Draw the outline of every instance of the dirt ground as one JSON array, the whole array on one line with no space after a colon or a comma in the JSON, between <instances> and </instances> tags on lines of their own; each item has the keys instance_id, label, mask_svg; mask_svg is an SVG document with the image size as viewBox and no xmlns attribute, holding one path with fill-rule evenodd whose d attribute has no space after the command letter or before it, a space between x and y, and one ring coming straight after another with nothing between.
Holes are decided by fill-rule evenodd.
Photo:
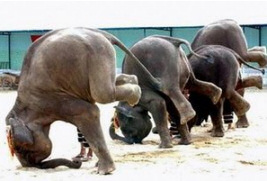
<instances>
[{"instance_id":1,"label":"dirt ground","mask_svg":"<svg viewBox=\"0 0 267 181\"><path fill-rule=\"evenodd\" d=\"M224 180L265 180L267 175L267 110L265 104L267 101L267 90L260 91L252 90L247 90L245 97L251 104L251 108L247 115L250 122L250 127L245 129L227 130L223 138L214 138L207 132L211 127L210 123L203 127L197 127L192 129L193 144L186 146L175 145L172 149L158 149L159 136L151 133L143 142L143 144L127 145L121 142L111 140L108 134L108 128L114 111L113 107L116 103L105 105L99 105L101 112L101 123L108 147L116 165L116 169L112 174L104 176L97 175L95 165L97 159L94 155L92 161L83 163L82 167L77 170L64 167L59 167L55 169L41 170L34 168L23 168L15 157L11 158L8 148L5 133L5 117L13 105L16 97L16 91L4 91L0 92L0 172L0 180L87 180L113 180L111 181L127 179L126 181L142 179L160 180L164 179L180 181L181 180ZM77 141L77 135L75 126L59 121L52 125L50 134L53 144L53 152L49 158L70 158L79 153L79 144Z\"/></svg>"}]
</instances>

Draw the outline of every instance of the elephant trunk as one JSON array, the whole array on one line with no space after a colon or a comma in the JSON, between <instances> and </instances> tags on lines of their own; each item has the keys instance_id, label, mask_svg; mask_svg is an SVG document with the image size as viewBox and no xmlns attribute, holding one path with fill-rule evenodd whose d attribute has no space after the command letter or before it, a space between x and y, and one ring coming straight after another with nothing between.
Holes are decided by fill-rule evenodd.
<instances>
[{"instance_id":1,"label":"elephant trunk","mask_svg":"<svg viewBox=\"0 0 267 181\"><path fill-rule=\"evenodd\" d=\"M41 169L44 169L55 168L59 166L68 166L66 167L77 169L81 167L82 163L83 162L77 161L72 161L65 159L51 159L53 160L44 161L40 163L37 167Z\"/></svg>"},{"instance_id":2,"label":"elephant trunk","mask_svg":"<svg viewBox=\"0 0 267 181\"><path fill-rule=\"evenodd\" d=\"M109 131L110 137L114 140L119 140L129 144L133 144L134 142L135 141L131 139L127 139L123 137L118 135L119 134L116 134L115 130L115 126L113 121L110 126Z\"/></svg>"}]
</instances>

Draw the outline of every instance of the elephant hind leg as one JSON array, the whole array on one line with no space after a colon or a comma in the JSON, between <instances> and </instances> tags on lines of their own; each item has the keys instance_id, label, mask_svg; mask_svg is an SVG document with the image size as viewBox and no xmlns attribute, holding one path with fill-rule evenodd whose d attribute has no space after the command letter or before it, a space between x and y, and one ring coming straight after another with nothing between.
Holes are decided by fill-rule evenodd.
<instances>
[{"instance_id":1,"label":"elephant hind leg","mask_svg":"<svg viewBox=\"0 0 267 181\"><path fill-rule=\"evenodd\" d=\"M173 103L178 111L180 115L180 124L185 124L195 116L196 114L190 103L185 97L182 93L181 91L176 89L169 92L169 95L170 99Z\"/></svg>"},{"instance_id":2,"label":"elephant hind leg","mask_svg":"<svg viewBox=\"0 0 267 181\"><path fill-rule=\"evenodd\" d=\"M77 99L65 101L63 106L62 104L61 113L65 116L65 120L68 120L78 128L84 136L86 140L99 160L98 163L98 174L107 174L115 170L115 166L107 147L102 130L100 122L100 113L99 109L96 104L89 103L85 101Z\"/></svg>"},{"instance_id":3,"label":"elephant hind leg","mask_svg":"<svg viewBox=\"0 0 267 181\"><path fill-rule=\"evenodd\" d=\"M118 101L126 101L130 104L129 105L133 106L137 104L141 96L141 90L139 86L138 85L126 83L122 85L116 86L116 90L115 94L116 96L115 100Z\"/></svg>"},{"instance_id":4,"label":"elephant hind leg","mask_svg":"<svg viewBox=\"0 0 267 181\"><path fill-rule=\"evenodd\" d=\"M220 88L213 84L208 82L206 82L199 80L195 79L192 83L189 88L190 91L199 93L200 94L205 95L209 97L213 103L214 104L216 104L219 100L221 96L222 92L222 90Z\"/></svg>"},{"instance_id":5,"label":"elephant hind leg","mask_svg":"<svg viewBox=\"0 0 267 181\"><path fill-rule=\"evenodd\" d=\"M227 93L226 97L230 102L236 115L239 116L243 115L250 109L250 105L239 93L234 90L232 91L231 91Z\"/></svg>"},{"instance_id":6,"label":"elephant hind leg","mask_svg":"<svg viewBox=\"0 0 267 181\"><path fill-rule=\"evenodd\" d=\"M237 90L243 88L252 87L254 86L258 88L258 89L262 89L263 87L263 80L262 76L256 75L255 76L251 76L244 78L240 81L238 83L236 88Z\"/></svg>"},{"instance_id":7,"label":"elephant hind leg","mask_svg":"<svg viewBox=\"0 0 267 181\"><path fill-rule=\"evenodd\" d=\"M138 81L136 76L132 76L123 74L116 78L115 84L111 81L106 81L108 80L101 82L94 83L96 84L91 83L91 92L93 100L94 100L99 103L103 103L103 104L112 102L117 101L126 101L131 105L136 105L138 102L141 96L141 90L138 84Z\"/></svg>"},{"instance_id":8,"label":"elephant hind leg","mask_svg":"<svg viewBox=\"0 0 267 181\"><path fill-rule=\"evenodd\" d=\"M245 59L250 62L256 62L258 63L260 67L262 67L266 66L267 62L267 54L264 53L260 51L248 51L246 55Z\"/></svg>"}]
</instances>

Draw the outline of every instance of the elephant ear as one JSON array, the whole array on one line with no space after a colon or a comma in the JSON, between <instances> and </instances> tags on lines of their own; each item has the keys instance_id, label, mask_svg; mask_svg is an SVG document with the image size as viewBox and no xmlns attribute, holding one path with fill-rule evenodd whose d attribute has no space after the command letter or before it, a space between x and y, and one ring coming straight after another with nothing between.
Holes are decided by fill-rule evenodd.
<instances>
[{"instance_id":1,"label":"elephant ear","mask_svg":"<svg viewBox=\"0 0 267 181\"><path fill-rule=\"evenodd\" d=\"M134 118L133 114L132 116L132 111L129 110L123 107L119 106L115 106L113 107L117 110L116 111L124 115L129 118Z\"/></svg>"},{"instance_id":2,"label":"elephant ear","mask_svg":"<svg viewBox=\"0 0 267 181\"><path fill-rule=\"evenodd\" d=\"M13 140L16 145L25 146L33 145L34 143L34 141L32 133L30 129L21 121L17 119L11 118L9 120L11 127L11 135Z\"/></svg>"}]
</instances>

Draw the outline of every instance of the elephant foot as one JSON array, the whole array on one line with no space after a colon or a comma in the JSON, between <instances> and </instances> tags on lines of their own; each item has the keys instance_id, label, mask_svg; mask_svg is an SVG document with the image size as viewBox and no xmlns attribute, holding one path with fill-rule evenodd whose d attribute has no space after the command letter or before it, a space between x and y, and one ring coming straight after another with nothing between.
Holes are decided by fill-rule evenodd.
<instances>
[{"instance_id":1,"label":"elephant foot","mask_svg":"<svg viewBox=\"0 0 267 181\"><path fill-rule=\"evenodd\" d=\"M129 96L127 101L129 104L129 105L133 106L137 104L138 103L141 96L141 90L139 86L137 85L131 85L132 90L132 94L130 95Z\"/></svg>"},{"instance_id":2,"label":"elephant foot","mask_svg":"<svg viewBox=\"0 0 267 181\"><path fill-rule=\"evenodd\" d=\"M159 148L172 148L173 147L172 143L161 143L159 146Z\"/></svg>"},{"instance_id":3,"label":"elephant foot","mask_svg":"<svg viewBox=\"0 0 267 181\"><path fill-rule=\"evenodd\" d=\"M215 104L219 101L221 97L222 91L219 87L213 87L211 94L208 95L211 100L213 103L214 104Z\"/></svg>"},{"instance_id":4,"label":"elephant foot","mask_svg":"<svg viewBox=\"0 0 267 181\"><path fill-rule=\"evenodd\" d=\"M181 138L179 142L177 143L180 145L190 145L192 143L192 139L190 138Z\"/></svg>"},{"instance_id":5,"label":"elephant foot","mask_svg":"<svg viewBox=\"0 0 267 181\"><path fill-rule=\"evenodd\" d=\"M255 76L254 80L255 78L255 85L258 89L262 89L263 87L263 80L262 76Z\"/></svg>"},{"instance_id":6,"label":"elephant foot","mask_svg":"<svg viewBox=\"0 0 267 181\"><path fill-rule=\"evenodd\" d=\"M246 115L242 115L244 116L240 116L239 115L238 120L236 123L236 128L245 128L249 127L249 123L247 119Z\"/></svg>"},{"instance_id":7,"label":"elephant foot","mask_svg":"<svg viewBox=\"0 0 267 181\"><path fill-rule=\"evenodd\" d=\"M184 145L188 145L192 143L191 135L190 134L187 124L183 125L179 125L178 127L178 130L180 134L181 138L179 143L177 144Z\"/></svg>"},{"instance_id":8,"label":"elephant foot","mask_svg":"<svg viewBox=\"0 0 267 181\"><path fill-rule=\"evenodd\" d=\"M214 137L223 137L224 135L224 129L221 127L217 128L213 128L211 131L211 136Z\"/></svg>"},{"instance_id":9,"label":"elephant foot","mask_svg":"<svg viewBox=\"0 0 267 181\"><path fill-rule=\"evenodd\" d=\"M101 163L98 161L96 165L98 168L98 174L102 175L106 175L111 173L111 172L115 170L115 166L113 162L108 163L107 161L104 161Z\"/></svg>"},{"instance_id":10,"label":"elephant foot","mask_svg":"<svg viewBox=\"0 0 267 181\"><path fill-rule=\"evenodd\" d=\"M258 88L258 89L262 89L263 87L263 80L262 76L256 75L254 76L249 76L245 78L242 79L242 81L240 81L237 85L236 89L238 90L239 89L250 87L254 87L254 86Z\"/></svg>"},{"instance_id":11,"label":"elephant foot","mask_svg":"<svg viewBox=\"0 0 267 181\"><path fill-rule=\"evenodd\" d=\"M159 146L159 148L172 148L173 146L170 138L167 142L167 140L161 142Z\"/></svg>"},{"instance_id":12,"label":"elephant foot","mask_svg":"<svg viewBox=\"0 0 267 181\"><path fill-rule=\"evenodd\" d=\"M135 75L121 74L117 76L116 79L115 85L122 85L127 83L134 84L138 84L138 79Z\"/></svg>"},{"instance_id":13,"label":"elephant foot","mask_svg":"<svg viewBox=\"0 0 267 181\"><path fill-rule=\"evenodd\" d=\"M264 68L267 64L267 57L266 53L263 53L263 60L258 62L258 63L260 67L260 68Z\"/></svg>"}]
</instances>

